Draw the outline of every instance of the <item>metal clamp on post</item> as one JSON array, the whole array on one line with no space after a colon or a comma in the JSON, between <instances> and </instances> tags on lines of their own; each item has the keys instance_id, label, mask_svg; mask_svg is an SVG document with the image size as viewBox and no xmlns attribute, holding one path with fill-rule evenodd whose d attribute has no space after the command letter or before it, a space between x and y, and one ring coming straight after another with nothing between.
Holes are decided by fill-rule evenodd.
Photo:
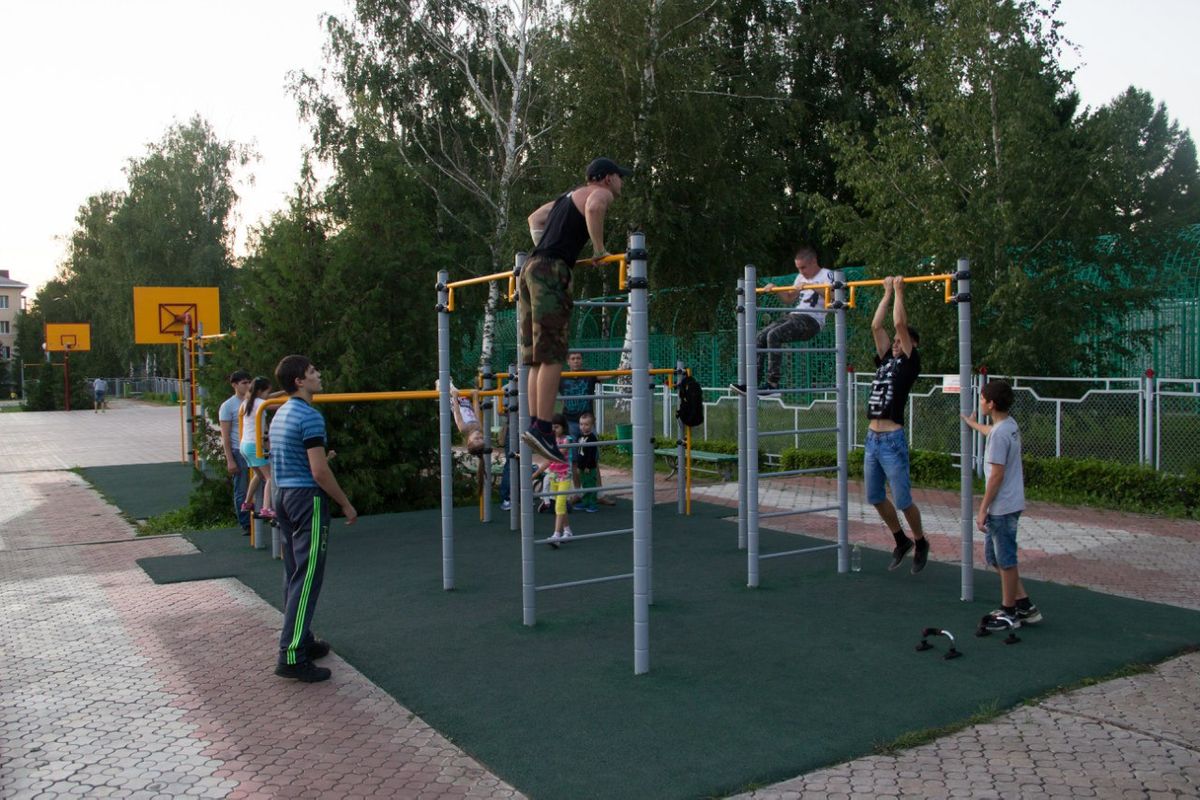
<instances>
[{"instance_id":1,"label":"metal clamp on post","mask_svg":"<svg viewBox=\"0 0 1200 800\"><path fill-rule=\"evenodd\" d=\"M648 251L644 248L632 248L627 250L625 256L627 262L638 260L648 260Z\"/></svg>"},{"instance_id":2,"label":"metal clamp on post","mask_svg":"<svg viewBox=\"0 0 1200 800\"><path fill-rule=\"evenodd\" d=\"M955 295L950 300L955 303L970 303L972 300L971 294L968 292L966 293L959 293Z\"/></svg>"},{"instance_id":3,"label":"metal clamp on post","mask_svg":"<svg viewBox=\"0 0 1200 800\"><path fill-rule=\"evenodd\" d=\"M435 305L435 311L442 313L448 313L448 306L445 304L439 303Z\"/></svg>"},{"instance_id":4,"label":"metal clamp on post","mask_svg":"<svg viewBox=\"0 0 1200 800\"><path fill-rule=\"evenodd\" d=\"M648 289L648 279L641 277L631 277L627 282L627 287L630 289Z\"/></svg>"},{"instance_id":5,"label":"metal clamp on post","mask_svg":"<svg viewBox=\"0 0 1200 800\"><path fill-rule=\"evenodd\" d=\"M954 273L953 277L957 280L971 280L971 274L969 269L966 270L960 270Z\"/></svg>"}]
</instances>

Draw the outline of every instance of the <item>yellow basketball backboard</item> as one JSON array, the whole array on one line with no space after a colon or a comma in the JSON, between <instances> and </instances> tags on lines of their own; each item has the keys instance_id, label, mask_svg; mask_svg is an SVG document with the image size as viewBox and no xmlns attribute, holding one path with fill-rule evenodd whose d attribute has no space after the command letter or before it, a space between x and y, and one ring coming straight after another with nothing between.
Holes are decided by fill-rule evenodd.
<instances>
[{"instance_id":1,"label":"yellow basketball backboard","mask_svg":"<svg viewBox=\"0 0 1200 800\"><path fill-rule=\"evenodd\" d=\"M56 352L83 352L90 351L90 323L45 323L45 342L47 351Z\"/></svg>"},{"instance_id":2,"label":"yellow basketball backboard","mask_svg":"<svg viewBox=\"0 0 1200 800\"><path fill-rule=\"evenodd\" d=\"M214 287L133 287L135 340L136 344L177 344L184 333L185 323L190 321L194 333L200 324L205 335L220 333L219 290Z\"/></svg>"}]
</instances>

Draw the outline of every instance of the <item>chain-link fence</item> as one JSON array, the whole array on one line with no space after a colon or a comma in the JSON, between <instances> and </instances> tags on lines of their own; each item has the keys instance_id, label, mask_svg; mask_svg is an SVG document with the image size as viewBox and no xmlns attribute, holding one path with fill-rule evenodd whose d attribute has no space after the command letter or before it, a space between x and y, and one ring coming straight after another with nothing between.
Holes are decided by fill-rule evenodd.
<instances>
[{"instance_id":1,"label":"chain-link fence","mask_svg":"<svg viewBox=\"0 0 1200 800\"><path fill-rule=\"evenodd\" d=\"M1146 378L1074 378L1016 376L1004 378L1014 385L1015 401L1012 413L1021 426L1024 452L1030 456L1090 458L1129 464L1145 464L1174 474L1200 469L1200 380L1157 380ZM911 448L960 456L959 397L956 382L939 375L921 375L913 388L906 412L906 429ZM836 425L836 400L832 394L818 396L806 404L792 404L777 396L760 398L759 431L828 427ZM705 387L705 422L693 432L698 439L737 441L737 395L726 387ZM851 375L850 446L863 448L867 427L865 411L872 375L859 372ZM786 449L834 449L835 434L825 434L761 436L760 449L768 458L775 459ZM655 403L655 431L666 437L674 437L673 401L660 386ZM628 424L628 411L609 406L601 412L601 429L612 433L616 425ZM978 376L968 390L977 396L982 384ZM976 441L976 456L982 457L982 441ZM606 388L611 392L623 391L615 385Z\"/></svg>"}]
</instances>

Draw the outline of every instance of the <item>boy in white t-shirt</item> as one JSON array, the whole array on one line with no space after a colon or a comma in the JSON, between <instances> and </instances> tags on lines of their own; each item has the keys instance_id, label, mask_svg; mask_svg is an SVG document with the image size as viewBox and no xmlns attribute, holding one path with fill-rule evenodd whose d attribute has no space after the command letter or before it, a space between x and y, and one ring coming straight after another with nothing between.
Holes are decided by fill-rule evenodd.
<instances>
[{"instance_id":1,"label":"boy in white t-shirt","mask_svg":"<svg viewBox=\"0 0 1200 800\"><path fill-rule=\"evenodd\" d=\"M806 285L833 284L834 278L832 271L820 267L816 250L810 246L804 245L796 250L794 261L798 274L793 284L794 289L777 293L780 300L787 304L794 304L794 309L780 319L762 328L757 335L757 345L759 349L776 350L788 343L812 339L820 333L825 323L825 291L820 289L801 289ZM768 352L765 381L763 378L763 355L759 355L756 375L764 392L778 390L781 374L782 352ZM763 288L774 289L776 284L768 283Z\"/></svg>"},{"instance_id":2,"label":"boy in white t-shirt","mask_svg":"<svg viewBox=\"0 0 1200 800\"><path fill-rule=\"evenodd\" d=\"M962 417L972 428L988 437L985 453L986 486L977 517L977 528L985 534L985 558L988 565L996 569L1001 579L1002 595L1001 608L984 617L983 626L990 630L1002 630L1040 622L1043 616L1030 599L1019 577L1017 561L1017 527L1020 516L1025 507L1020 430L1009 413L1014 401L1013 389L1005 380L993 380L983 387L980 403L980 413L993 417L993 425L985 425L976 421L974 414Z\"/></svg>"}]
</instances>

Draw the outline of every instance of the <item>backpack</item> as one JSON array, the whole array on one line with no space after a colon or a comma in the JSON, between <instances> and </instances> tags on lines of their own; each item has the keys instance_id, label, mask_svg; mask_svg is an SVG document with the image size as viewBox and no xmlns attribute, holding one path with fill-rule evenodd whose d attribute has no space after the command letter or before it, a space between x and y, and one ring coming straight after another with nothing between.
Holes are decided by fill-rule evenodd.
<instances>
[{"instance_id":1,"label":"backpack","mask_svg":"<svg viewBox=\"0 0 1200 800\"><path fill-rule=\"evenodd\" d=\"M693 427L703 424L704 418L704 410L702 389L698 381L693 376L684 376L678 385L679 406L676 415L682 424L689 427Z\"/></svg>"}]
</instances>

